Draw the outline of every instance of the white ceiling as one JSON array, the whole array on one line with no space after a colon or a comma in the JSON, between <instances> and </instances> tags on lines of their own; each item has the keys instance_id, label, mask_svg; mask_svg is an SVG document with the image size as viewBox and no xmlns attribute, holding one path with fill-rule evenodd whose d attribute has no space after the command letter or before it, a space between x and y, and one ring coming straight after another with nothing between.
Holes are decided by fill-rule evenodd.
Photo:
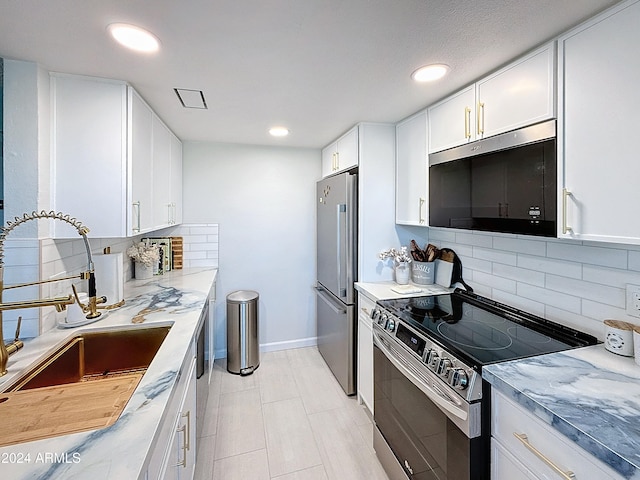
<instances>
[{"instance_id":1,"label":"white ceiling","mask_svg":"<svg viewBox=\"0 0 640 480\"><path fill-rule=\"evenodd\" d=\"M182 140L314 147L322 147L359 121L394 123L441 98L613 4L618 0L184 0L0 0L0 57L37 62L48 70L128 80ZM107 35L106 26L114 22L133 23L154 32L162 41L161 51L152 57L123 50ZM448 77L435 84L416 84L409 78L413 70L426 63L446 63L452 68ZM205 110L183 109L172 88L203 89L209 109ZM286 125L291 131L290 137L275 139L267 134L269 126Z\"/></svg>"}]
</instances>

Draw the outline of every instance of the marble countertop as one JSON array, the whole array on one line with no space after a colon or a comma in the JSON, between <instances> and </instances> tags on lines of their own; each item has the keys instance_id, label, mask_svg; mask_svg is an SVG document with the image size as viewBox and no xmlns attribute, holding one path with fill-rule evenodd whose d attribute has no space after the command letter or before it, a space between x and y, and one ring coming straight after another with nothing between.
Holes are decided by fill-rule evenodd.
<instances>
[{"instance_id":1,"label":"marble countertop","mask_svg":"<svg viewBox=\"0 0 640 480\"><path fill-rule=\"evenodd\" d=\"M134 326L131 319L142 320L141 327L157 323L172 324L170 331L118 420L110 427L0 448L0 468L3 478L24 479L90 478L96 480L144 478L147 458L154 445L154 438L164 418L164 412L177 385L178 373L189 351L192 341L198 330L200 316L217 273L216 268L195 268L182 270L175 270L148 280L132 280L125 284L125 306L102 315L99 321L86 326L74 328L56 328L26 342L23 349L10 357L8 367L9 373L1 379L0 390L20 375L25 368L78 332Z\"/></svg>"},{"instance_id":2,"label":"marble countertop","mask_svg":"<svg viewBox=\"0 0 640 480\"><path fill-rule=\"evenodd\" d=\"M487 366L483 368L483 377L494 387L618 472L625 478L640 479L640 366L636 365L633 358L623 357L609 352L600 344L593 346Z\"/></svg>"}]
</instances>

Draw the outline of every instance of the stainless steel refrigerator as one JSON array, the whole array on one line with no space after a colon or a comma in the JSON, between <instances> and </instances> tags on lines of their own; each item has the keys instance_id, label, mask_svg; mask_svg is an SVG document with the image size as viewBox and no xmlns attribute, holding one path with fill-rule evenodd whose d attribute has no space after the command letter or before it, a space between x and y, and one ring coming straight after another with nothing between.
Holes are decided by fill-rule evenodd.
<instances>
[{"instance_id":1,"label":"stainless steel refrigerator","mask_svg":"<svg viewBox=\"0 0 640 480\"><path fill-rule=\"evenodd\" d=\"M317 183L317 293L316 312L318 349L329 367L347 395L356 394L356 365L357 331L356 298L354 289L357 273L357 175L354 171L341 174L323 179Z\"/></svg>"}]
</instances>

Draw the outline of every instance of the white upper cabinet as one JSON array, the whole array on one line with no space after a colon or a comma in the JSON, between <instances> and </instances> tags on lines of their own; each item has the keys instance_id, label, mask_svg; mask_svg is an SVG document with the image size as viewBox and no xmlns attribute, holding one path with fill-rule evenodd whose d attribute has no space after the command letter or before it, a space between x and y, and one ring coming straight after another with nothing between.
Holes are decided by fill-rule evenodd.
<instances>
[{"instance_id":1,"label":"white upper cabinet","mask_svg":"<svg viewBox=\"0 0 640 480\"><path fill-rule=\"evenodd\" d=\"M428 128L429 136L428 140L429 154L464 144L475 139L475 86L472 85L439 102L428 108L429 123Z\"/></svg>"},{"instance_id":2,"label":"white upper cabinet","mask_svg":"<svg viewBox=\"0 0 640 480\"><path fill-rule=\"evenodd\" d=\"M171 159L169 184L171 209L169 221L169 225L182 224L183 212L183 157L182 142L173 134L171 134Z\"/></svg>"},{"instance_id":3,"label":"white upper cabinet","mask_svg":"<svg viewBox=\"0 0 640 480\"><path fill-rule=\"evenodd\" d=\"M555 114L554 80L555 76L555 43L550 43L527 55L459 92L429 107L429 153L437 152L479 139L495 135L553 118Z\"/></svg>"},{"instance_id":4,"label":"white upper cabinet","mask_svg":"<svg viewBox=\"0 0 640 480\"><path fill-rule=\"evenodd\" d=\"M326 147L322 151L322 176L325 177L358 166L358 128L354 127L336 141Z\"/></svg>"},{"instance_id":5,"label":"white upper cabinet","mask_svg":"<svg viewBox=\"0 0 640 480\"><path fill-rule=\"evenodd\" d=\"M640 94L637 83L640 73L640 56L634 52L634 46L640 44L640 3L633 1L620 4L564 35L559 42L559 83L560 87L558 134L558 160L559 183L565 190L559 194L559 237L622 243L640 244L640 224L638 220L638 181L640 170L636 142Z\"/></svg>"},{"instance_id":6,"label":"white upper cabinet","mask_svg":"<svg viewBox=\"0 0 640 480\"><path fill-rule=\"evenodd\" d=\"M396 125L396 209L395 214L396 224L427 226L428 174L427 137L427 112L424 110Z\"/></svg>"},{"instance_id":7,"label":"white upper cabinet","mask_svg":"<svg viewBox=\"0 0 640 480\"><path fill-rule=\"evenodd\" d=\"M181 144L137 93L124 82L72 75L51 74L52 116L52 208L76 218L89 228L91 236L99 238L126 237L151 231L181 221L182 175L182 151ZM62 222L53 222L53 238L77 237L77 232Z\"/></svg>"},{"instance_id":8,"label":"white upper cabinet","mask_svg":"<svg viewBox=\"0 0 640 480\"><path fill-rule=\"evenodd\" d=\"M129 234L136 234L151 231L153 227L153 187L154 183L153 168L153 162L154 140L153 131L154 115L151 109L133 89L129 88L129 138L136 140L129 142L129 152L130 180L129 184L131 201L129 205L130 217Z\"/></svg>"},{"instance_id":9,"label":"white upper cabinet","mask_svg":"<svg viewBox=\"0 0 640 480\"><path fill-rule=\"evenodd\" d=\"M52 74L51 78L52 114L52 139L51 204L53 209L76 218L90 229L90 235L94 237L125 237L127 232L127 110L127 87L125 83L84 77ZM77 230L62 222L52 222L52 237L57 238L74 238L78 236Z\"/></svg>"},{"instance_id":10,"label":"white upper cabinet","mask_svg":"<svg viewBox=\"0 0 640 480\"><path fill-rule=\"evenodd\" d=\"M555 77L555 43L551 43L476 83L477 102L476 107L476 138L485 138L550 119L555 117L554 81Z\"/></svg>"},{"instance_id":11,"label":"white upper cabinet","mask_svg":"<svg viewBox=\"0 0 640 480\"><path fill-rule=\"evenodd\" d=\"M171 148L172 134L158 117L154 117L153 126L154 163L153 168L154 204L153 223L155 228L159 228L170 224L170 220L173 214L172 207L170 187L171 161Z\"/></svg>"}]
</instances>

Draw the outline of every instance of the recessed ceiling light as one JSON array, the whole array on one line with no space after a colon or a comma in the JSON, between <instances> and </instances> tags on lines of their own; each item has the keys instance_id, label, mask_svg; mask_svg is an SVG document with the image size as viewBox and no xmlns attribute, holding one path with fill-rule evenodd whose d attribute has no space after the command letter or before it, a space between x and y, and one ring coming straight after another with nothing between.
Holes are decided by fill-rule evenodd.
<instances>
[{"instance_id":1,"label":"recessed ceiling light","mask_svg":"<svg viewBox=\"0 0 640 480\"><path fill-rule=\"evenodd\" d=\"M270 135L277 137L283 137L288 135L289 134L289 130L287 128L283 127L272 127L269 131Z\"/></svg>"},{"instance_id":2,"label":"recessed ceiling light","mask_svg":"<svg viewBox=\"0 0 640 480\"><path fill-rule=\"evenodd\" d=\"M413 72L411 76L415 81L420 82L428 82L437 80L445 76L449 69L448 65L440 64L433 64L431 65L423 66Z\"/></svg>"},{"instance_id":3,"label":"recessed ceiling light","mask_svg":"<svg viewBox=\"0 0 640 480\"><path fill-rule=\"evenodd\" d=\"M107 27L114 39L122 45L133 50L146 53L152 53L159 50L160 43L157 37L148 31L134 25L122 23L114 23Z\"/></svg>"}]
</instances>

